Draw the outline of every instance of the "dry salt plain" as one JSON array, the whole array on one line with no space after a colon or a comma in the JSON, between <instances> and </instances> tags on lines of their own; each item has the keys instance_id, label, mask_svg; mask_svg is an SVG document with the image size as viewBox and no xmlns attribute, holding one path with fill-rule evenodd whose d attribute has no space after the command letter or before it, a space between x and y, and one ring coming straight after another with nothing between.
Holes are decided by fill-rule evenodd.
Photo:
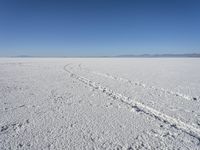
<instances>
[{"instance_id":1,"label":"dry salt plain","mask_svg":"<svg viewBox=\"0 0 200 150\"><path fill-rule=\"evenodd\" d=\"M25 149L31 149L35 150L42 149L67 149L71 150L109 149L123 150L152 149L190 149L195 150L200 149L200 59L182 58L0 58L0 150Z\"/></svg>"}]
</instances>

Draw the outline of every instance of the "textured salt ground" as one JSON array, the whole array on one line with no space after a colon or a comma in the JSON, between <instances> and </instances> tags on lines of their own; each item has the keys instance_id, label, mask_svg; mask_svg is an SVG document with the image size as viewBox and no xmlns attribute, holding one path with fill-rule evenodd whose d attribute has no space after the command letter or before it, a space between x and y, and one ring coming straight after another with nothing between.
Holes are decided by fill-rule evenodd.
<instances>
[{"instance_id":1,"label":"textured salt ground","mask_svg":"<svg viewBox=\"0 0 200 150\"><path fill-rule=\"evenodd\" d=\"M199 99L200 85L198 84L200 81L200 77L199 79L200 74L199 70L200 62L198 58L197 59L193 58L194 59L186 58L188 59L182 58L140 58L130 59L126 59L112 59L96 60L95 59L91 60L83 61L80 64L84 67L82 68L86 67L90 70L99 72L103 73L107 73L112 75L122 77L128 79L132 81L137 81L145 83L146 85L153 86L160 88L164 88L166 90L184 94L185 95L192 96Z\"/></svg>"},{"instance_id":2,"label":"textured salt ground","mask_svg":"<svg viewBox=\"0 0 200 150\"><path fill-rule=\"evenodd\" d=\"M111 89L115 89L116 92L121 93L124 95L128 95L129 99L134 99L144 104L145 105L149 106L176 118L194 126L197 128L200 128L199 120L200 114L200 103L195 100L191 99L186 99L183 97L166 92L161 91L163 90L149 88L145 85L135 84L131 83L131 81L127 79L127 82L126 80L119 77L112 77L111 75L107 76L103 76L101 75L105 75L101 73L97 74L101 76L95 76L94 76L92 71L89 71L85 69L87 71L83 71L83 68L81 68L81 74L85 77L87 77L100 84L110 88ZM80 68L76 67L74 67L74 72L79 72ZM117 80L120 79L122 80Z\"/></svg>"},{"instance_id":3,"label":"textured salt ground","mask_svg":"<svg viewBox=\"0 0 200 150\"><path fill-rule=\"evenodd\" d=\"M169 99L169 104L177 110L173 116L176 117L179 112L183 116L188 114L192 121L188 121L186 116L186 123L194 123L198 117L192 116L199 113L198 107L199 101L187 101L180 98L184 102L182 104L172 96L160 96L166 100L161 102L153 90L131 87L129 84L101 77L80 69L79 64L81 64L90 70L104 72L98 66L94 69L95 64L101 64L106 60L98 59L97 60L91 59L2 59L0 65L0 130L0 149L179 149L199 149L199 139L184 132L141 111L107 95L99 90L81 82L69 74L64 68L67 64L71 64L68 69L80 76L88 77L93 81L117 91L132 98L141 98L141 102L167 114L168 109L164 109ZM180 107L185 110L187 104L188 113L182 114ZM144 96L146 92L152 94L152 99L147 98L150 95ZM150 105L151 100L155 107ZM120 73L114 75L118 77ZM198 94L198 89L194 92ZM149 100L145 103L145 98ZM110 74L114 73L111 69ZM112 64L115 65L115 60ZM184 90L180 92L184 93ZM173 98L175 101L173 104Z\"/></svg>"}]
</instances>

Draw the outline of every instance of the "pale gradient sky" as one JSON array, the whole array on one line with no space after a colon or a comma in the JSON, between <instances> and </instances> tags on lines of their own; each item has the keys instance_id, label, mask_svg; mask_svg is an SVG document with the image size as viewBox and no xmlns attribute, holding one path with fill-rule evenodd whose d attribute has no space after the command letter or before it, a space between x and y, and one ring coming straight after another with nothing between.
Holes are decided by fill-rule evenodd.
<instances>
[{"instance_id":1,"label":"pale gradient sky","mask_svg":"<svg viewBox=\"0 0 200 150\"><path fill-rule=\"evenodd\" d=\"M111 0L36 0L0 0L0 56L13 56L22 55L45 56L90 56L109 55L132 54L142 54L147 53L151 54L162 53L200 53L200 0Z\"/></svg>"}]
</instances>

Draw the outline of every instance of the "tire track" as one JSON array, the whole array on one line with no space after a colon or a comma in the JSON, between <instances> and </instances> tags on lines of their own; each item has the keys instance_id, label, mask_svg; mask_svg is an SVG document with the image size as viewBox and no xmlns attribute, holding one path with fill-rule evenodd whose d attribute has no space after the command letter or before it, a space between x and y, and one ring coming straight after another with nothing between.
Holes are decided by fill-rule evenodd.
<instances>
[{"instance_id":1,"label":"tire track","mask_svg":"<svg viewBox=\"0 0 200 150\"><path fill-rule=\"evenodd\" d=\"M156 91L160 91L160 92L169 94L177 97L177 96L187 100L199 100L200 98L199 96L199 98L188 95L181 93L167 90L167 89L155 87L156 86L149 86L142 82L131 81L131 80L124 78L111 75L107 73L103 73L95 71L90 71L89 69L83 68L81 64L79 64L79 68L83 69L96 75L97 75L107 78L114 80L115 80L131 84L133 86L139 86L143 88L148 88Z\"/></svg>"},{"instance_id":2,"label":"tire track","mask_svg":"<svg viewBox=\"0 0 200 150\"><path fill-rule=\"evenodd\" d=\"M76 74L69 69L68 68L70 64L64 66L64 70L69 73L70 77L74 78L87 85L91 87L104 93L115 100L118 100L122 102L122 103L132 107L132 108L138 110L135 112L141 112L158 120L164 122L162 123L168 124L172 127L182 131L183 132L197 139L198 139L200 145L200 129L196 128L193 126L167 115L141 103L135 100L131 99L130 98L119 93L117 93L110 89L92 81L91 80L77 74Z\"/></svg>"}]
</instances>

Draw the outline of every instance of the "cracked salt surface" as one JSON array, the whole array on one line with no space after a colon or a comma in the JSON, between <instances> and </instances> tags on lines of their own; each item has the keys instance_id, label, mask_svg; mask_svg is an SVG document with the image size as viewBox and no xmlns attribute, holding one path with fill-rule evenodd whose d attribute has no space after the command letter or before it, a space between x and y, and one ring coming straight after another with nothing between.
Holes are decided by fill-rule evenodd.
<instances>
[{"instance_id":1,"label":"cracked salt surface","mask_svg":"<svg viewBox=\"0 0 200 150\"><path fill-rule=\"evenodd\" d=\"M200 73L197 68L200 66L200 59L179 58L175 59L151 59L136 59L96 58L65 58L31 58L27 59L15 58L0 58L0 65L0 149L107 149L200 149L200 128L199 124L200 112L200 103L199 99L200 93ZM192 75L191 72L197 72Z\"/></svg>"}]
</instances>

